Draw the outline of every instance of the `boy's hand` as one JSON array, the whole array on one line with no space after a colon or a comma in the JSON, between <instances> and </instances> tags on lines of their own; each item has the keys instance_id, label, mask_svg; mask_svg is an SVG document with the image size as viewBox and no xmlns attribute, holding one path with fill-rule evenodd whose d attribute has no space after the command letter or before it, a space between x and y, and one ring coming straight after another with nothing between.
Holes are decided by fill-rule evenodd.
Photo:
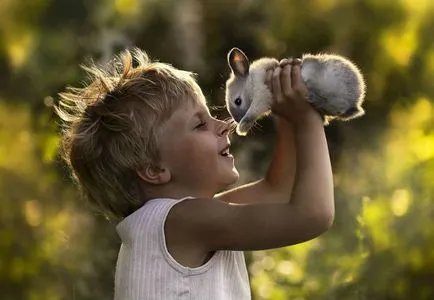
<instances>
[{"instance_id":1,"label":"boy's hand","mask_svg":"<svg viewBox=\"0 0 434 300\"><path fill-rule=\"evenodd\" d=\"M273 70L267 70L266 83L269 87L273 96L273 103L271 107L272 112L283 117L290 122L294 124L297 124L315 115L320 118L319 114L314 109L307 101L306 96L307 92L307 88L301 75L301 59L282 59L277 67Z\"/></svg>"}]
</instances>

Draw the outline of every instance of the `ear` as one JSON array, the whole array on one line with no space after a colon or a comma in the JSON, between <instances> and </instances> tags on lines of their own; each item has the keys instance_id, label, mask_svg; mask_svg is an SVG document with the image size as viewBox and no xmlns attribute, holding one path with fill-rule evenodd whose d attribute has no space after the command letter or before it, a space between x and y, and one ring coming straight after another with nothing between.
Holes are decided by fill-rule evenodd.
<instances>
[{"instance_id":1,"label":"ear","mask_svg":"<svg viewBox=\"0 0 434 300\"><path fill-rule=\"evenodd\" d=\"M171 175L169 169L158 166L157 166L150 164L146 164L148 165L144 166L138 170L137 171L138 176L146 182L149 183L157 185L162 184L168 183L171 179Z\"/></svg>"},{"instance_id":2,"label":"ear","mask_svg":"<svg viewBox=\"0 0 434 300\"><path fill-rule=\"evenodd\" d=\"M232 48L228 54L228 63L232 71L235 75L235 76L244 77L248 75L249 71L249 62L247 57L240 49L236 48Z\"/></svg>"}]
</instances>

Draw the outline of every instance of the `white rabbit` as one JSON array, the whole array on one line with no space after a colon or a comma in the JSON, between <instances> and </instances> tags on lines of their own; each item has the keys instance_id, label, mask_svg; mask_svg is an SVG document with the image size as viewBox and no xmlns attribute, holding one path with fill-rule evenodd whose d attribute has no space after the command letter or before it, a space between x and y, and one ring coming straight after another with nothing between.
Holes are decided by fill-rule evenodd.
<instances>
[{"instance_id":1,"label":"white rabbit","mask_svg":"<svg viewBox=\"0 0 434 300\"><path fill-rule=\"evenodd\" d=\"M331 119L347 120L362 116L364 112L362 105L365 94L365 84L361 73L353 63L339 55L324 54L314 55L306 54L302 56L301 74L308 90L306 99L323 117L326 126ZM278 61L273 58L261 58L250 64L246 55L239 48L233 48L228 54L228 63L232 72L226 83L226 94L225 98L227 109L237 124L237 134L246 135L249 130L259 118L269 113L272 102L272 95L265 83L266 70L278 66Z\"/></svg>"}]
</instances>

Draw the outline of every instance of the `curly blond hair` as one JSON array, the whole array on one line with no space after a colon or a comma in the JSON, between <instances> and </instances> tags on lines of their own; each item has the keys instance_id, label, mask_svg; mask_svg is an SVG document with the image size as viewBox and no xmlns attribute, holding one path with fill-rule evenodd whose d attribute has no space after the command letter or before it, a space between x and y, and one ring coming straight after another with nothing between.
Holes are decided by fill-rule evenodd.
<instances>
[{"instance_id":1,"label":"curly blond hair","mask_svg":"<svg viewBox=\"0 0 434 300\"><path fill-rule=\"evenodd\" d=\"M144 51L136 48L131 51L126 50L104 66L99 67L92 63L88 66L83 66L89 75L90 83L81 88L68 87L65 92L59 94L61 100L55 107L56 112L63 122L62 155L70 168L73 177L92 205L97 207L109 219L119 220L127 216L142 206L146 198L137 170L149 164L154 165L160 161L156 128L171 116L178 107L187 101L204 101L204 97L191 72L179 70L167 64L151 61Z\"/></svg>"}]
</instances>

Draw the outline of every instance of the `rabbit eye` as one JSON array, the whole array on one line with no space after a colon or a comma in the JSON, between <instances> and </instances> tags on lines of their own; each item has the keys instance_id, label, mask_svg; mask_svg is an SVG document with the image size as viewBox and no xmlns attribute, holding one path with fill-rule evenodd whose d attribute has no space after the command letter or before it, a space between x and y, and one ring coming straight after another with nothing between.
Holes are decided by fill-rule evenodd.
<instances>
[{"instance_id":1,"label":"rabbit eye","mask_svg":"<svg viewBox=\"0 0 434 300\"><path fill-rule=\"evenodd\" d=\"M239 97L237 98L236 98L234 102L236 104L234 105L240 106L242 102L241 98Z\"/></svg>"}]
</instances>

